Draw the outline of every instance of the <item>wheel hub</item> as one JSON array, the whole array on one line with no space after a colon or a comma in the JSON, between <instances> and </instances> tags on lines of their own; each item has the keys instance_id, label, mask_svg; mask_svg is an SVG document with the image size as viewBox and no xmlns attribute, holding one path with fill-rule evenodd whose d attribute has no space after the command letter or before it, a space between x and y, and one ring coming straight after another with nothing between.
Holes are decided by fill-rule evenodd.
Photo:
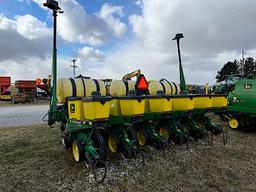
<instances>
[{"instance_id":1,"label":"wheel hub","mask_svg":"<svg viewBox=\"0 0 256 192\"><path fill-rule=\"evenodd\" d=\"M237 129L239 125L239 123L237 119L233 118L232 117L229 121L229 124L230 128L235 129Z\"/></svg>"},{"instance_id":2,"label":"wheel hub","mask_svg":"<svg viewBox=\"0 0 256 192\"><path fill-rule=\"evenodd\" d=\"M111 134L108 138L108 146L111 152L116 153L117 151L117 146L118 148L117 143L115 139Z\"/></svg>"},{"instance_id":3,"label":"wheel hub","mask_svg":"<svg viewBox=\"0 0 256 192\"><path fill-rule=\"evenodd\" d=\"M79 162L80 158L79 151L79 149L76 143L73 143L72 146L72 153L74 158L76 162Z\"/></svg>"},{"instance_id":4,"label":"wheel hub","mask_svg":"<svg viewBox=\"0 0 256 192\"><path fill-rule=\"evenodd\" d=\"M139 131L138 130L137 135L139 142L140 145L143 146L146 144L146 138L143 132L141 131Z\"/></svg>"},{"instance_id":5,"label":"wheel hub","mask_svg":"<svg viewBox=\"0 0 256 192\"><path fill-rule=\"evenodd\" d=\"M160 128L159 132L160 136L161 136L166 140L168 141L170 136L169 131L165 128L161 127L163 128Z\"/></svg>"}]
</instances>

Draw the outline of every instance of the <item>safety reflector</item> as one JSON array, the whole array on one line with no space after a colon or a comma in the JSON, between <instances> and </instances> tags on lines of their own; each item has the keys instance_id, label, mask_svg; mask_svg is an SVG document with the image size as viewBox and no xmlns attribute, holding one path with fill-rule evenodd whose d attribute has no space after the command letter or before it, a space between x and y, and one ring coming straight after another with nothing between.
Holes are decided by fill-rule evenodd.
<instances>
[{"instance_id":1,"label":"safety reflector","mask_svg":"<svg viewBox=\"0 0 256 192\"><path fill-rule=\"evenodd\" d=\"M141 74L138 79L136 83L136 89L139 90L147 90L148 88L148 84L144 75L142 74Z\"/></svg>"}]
</instances>

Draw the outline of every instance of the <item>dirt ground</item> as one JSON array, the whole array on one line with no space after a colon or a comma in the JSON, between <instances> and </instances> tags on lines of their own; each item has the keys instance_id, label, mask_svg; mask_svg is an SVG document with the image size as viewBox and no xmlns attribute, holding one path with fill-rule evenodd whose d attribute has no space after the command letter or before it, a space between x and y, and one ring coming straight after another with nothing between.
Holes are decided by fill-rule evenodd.
<instances>
[{"instance_id":1,"label":"dirt ground","mask_svg":"<svg viewBox=\"0 0 256 192\"><path fill-rule=\"evenodd\" d=\"M146 147L143 148L146 165L142 167L141 158L129 160L124 159L120 156L117 156L109 162L107 176L103 184L97 184L94 180L93 175L91 170L86 168L83 163L75 163L72 159L70 152L65 150L59 140L59 135L58 128L50 128L46 125L28 125L30 126L12 127L8 127L0 130L0 191L89 191L185 191L247 191L256 191L256 133L245 133L224 128L228 131L229 137L228 143L225 147L222 142L222 137L214 137L213 145L209 146L207 140L191 143L189 150L186 150L186 146L175 146L171 145L167 146L165 159L162 152Z\"/></svg>"}]
</instances>

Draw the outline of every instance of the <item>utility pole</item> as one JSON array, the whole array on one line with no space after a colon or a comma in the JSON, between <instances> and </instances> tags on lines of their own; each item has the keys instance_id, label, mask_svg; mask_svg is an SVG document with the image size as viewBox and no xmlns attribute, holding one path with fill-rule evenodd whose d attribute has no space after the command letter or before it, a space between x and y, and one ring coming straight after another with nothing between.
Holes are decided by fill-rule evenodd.
<instances>
[{"instance_id":1,"label":"utility pole","mask_svg":"<svg viewBox=\"0 0 256 192\"><path fill-rule=\"evenodd\" d=\"M179 67L180 83L180 87L182 92L186 92L186 84L184 74L182 65L181 60L180 45L180 39L185 37L183 35L182 33L177 33L179 34L176 34L174 38L171 40L176 40L177 42L178 53L179 63Z\"/></svg>"},{"instance_id":2,"label":"utility pole","mask_svg":"<svg viewBox=\"0 0 256 192\"><path fill-rule=\"evenodd\" d=\"M73 76L75 79L75 69L79 66L75 65L75 62L78 60L74 59L72 60L70 61L72 61L72 65L70 67L74 68L73 69Z\"/></svg>"},{"instance_id":3,"label":"utility pole","mask_svg":"<svg viewBox=\"0 0 256 192\"><path fill-rule=\"evenodd\" d=\"M242 77L245 75L244 72L245 61L244 54L245 56L245 52L246 51L242 50L242 58L241 69L241 73Z\"/></svg>"}]
</instances>

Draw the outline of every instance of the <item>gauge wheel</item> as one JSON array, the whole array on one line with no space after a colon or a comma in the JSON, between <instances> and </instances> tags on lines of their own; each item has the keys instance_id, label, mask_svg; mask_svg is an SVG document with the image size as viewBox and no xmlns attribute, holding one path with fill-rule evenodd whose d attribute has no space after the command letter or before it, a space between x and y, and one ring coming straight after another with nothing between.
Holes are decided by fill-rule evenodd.
<instances>
[{"instance_id":1,"label":"gauge wheel","mask_svg":"<svg viewBox=\"0 0 256 192\"><path fill-rule=\"evenodd\" d=\"M149 137L147 132L143 129L139 129L137 132L137 135L139 143L141 146L145 146L148 142Z\"/></svg>"},{"instance_id":2,"label":"gauge wheel","mask_svg":"<svg viewBox=\"0 0 256 192\"><path fill-rule=\"evenodd\" d=\"M84 160L84 149L81 143L76 140L75 139L72 143L72 153L73 157L76 162L80 162L80 161Z\"/></svg>"},{"instance_id":3,"label":"gauge wheel","mask_svg":"<svg viewBox=\"0 0 256 192\"><path fill-rule=\"evenodd\" d=\"M160 127L159 131L159 135L161 136L166 140L164 141L169 141L170 139L170 130L169 132L168 128L164 127Z\"/></svg>"},{"instance_id":4,"label":"gauge wheel","mask_svg":"<svg viewBox=\"0 0 256 192\"><path fill-rule=\"evenodd\" d=\"M118 135L112 134L108 136L108 141L107 139L108 145L108 149L109 147L110 152L115 153L117 153L119 149L120 143L120 141L118 137L116 136Z\"/></svg>"},{"instance_id":5,"label":"gauge wheel","mask_svg":"<svg viewBox=\"0 0 256 192\"><path fill-rule=\"evenodd\" d=\"M139 146L139 141L137 136L136 131L133 127L129 126L128 126L127 130L127 134L130 141L131 141L137 146Z\"/></svg>"}]
</instances>

